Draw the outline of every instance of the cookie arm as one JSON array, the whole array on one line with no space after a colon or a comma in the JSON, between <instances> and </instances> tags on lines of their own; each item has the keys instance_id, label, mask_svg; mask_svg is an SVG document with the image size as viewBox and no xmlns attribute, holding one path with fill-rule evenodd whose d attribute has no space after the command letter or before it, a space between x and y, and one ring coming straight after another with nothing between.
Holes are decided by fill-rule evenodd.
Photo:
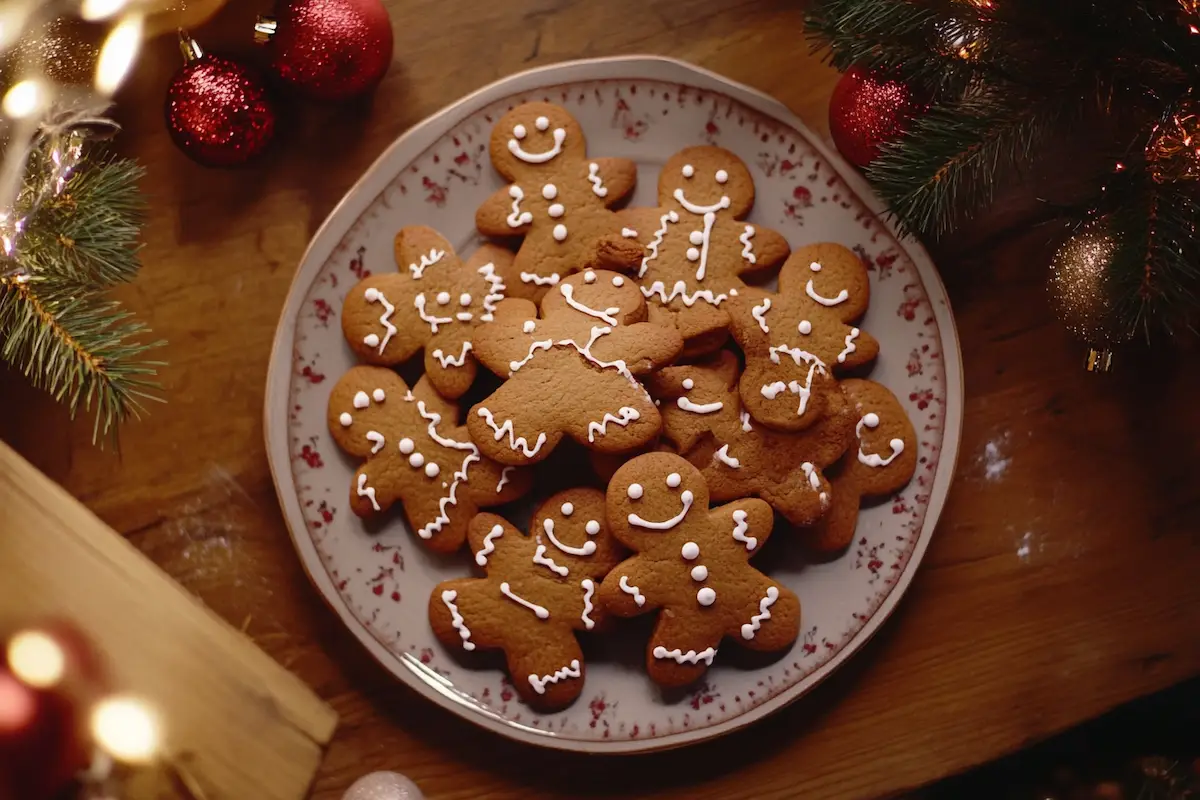
<instances>
[{"instance_id":1,"label":"cookie arm","mask_svg":"<svg viewBox=\"0 0 1200 800\"><path fill-rule=\"evenodd\" d=\"M611 207L619 203L631 194L636 184L637 176L637 163L629 159L610 157L589 159L589 175L594 174L602 183L602 187L606 192L603 198L607 206ZM595 164L597 169L591 170L591 164Z\"/></svg>"},{"instance_id":2,"label":"cookie arm","mask_svg":"<svg viewBox=\"0 0 1200 800\"><path fill-rule=\"evenodd\" d=\"M497 561L509 561L521 558L522 554L531 549L528 538L501 516L489 513L478 513L470 520L467 533L467 543L471 554L470 560L485 572L493 567Z\"/></svg>"},{"instance_id":3,"label":"cookie arm","mask_svg":"<svg viewBox=\"0 0 1200 800\"><path fill-rule=\"evenodd\" d=\"M511 195L512 186L505 186L495 192L476 210L476 226L480 233L487 236L505 237L526 235L532 227L532 222L527 222L514 226L509 224L510 219L517 220L521 214L521 203Z\"/></svg>"},{"instance_id":4,"label":"cookie arm","mask_svg":"<svg viewBox=\"0 0 1200 800\"><path fill-rule=\"evenodd\" d=\"M601 359L606 361L623 360L632 374L642 374L653 371L672 363L682 352L684 345L682 337L675 329L650 323L637 323L632 325L615 327L612 333L601 338L594 344L592 352Z\"/></svg>"},{"instance_id":5,"label":"cookie arm","mask_svg":"<svg viewBox=\"0 0 1200 800\"><path fill-rule=\"evenodd\" d=\"M640 556L633 556L612 569L603 580L597 589L597 601L607 612L619 617L633 617L654 611L661 606L661 600L656 599L650 587L655 584L647 561Z\"/></svg>"},{"instance_id":6,"label":"cookie arm","mask_svg":"<svg viewBox=\"0 0 1200 800\"><path fill-rule=\"evenodd\" d=\"M638 207L622 209L616 213L623 237L636 241L644 247L650 243L655 237L655 233L660 226L660 217L667 212L663 209L650 207Z\"/></svg>"},{"instance_id":7,"label":"cookie arm","mask_svg":"<svg viewBox=\"0 0 1200 800\"><path fill-rule=\"evenodd\" d=\"M772 507L765 501L754 498L747 498L713 509L709 513L714 525L728 530L737 548L749 558L759 553L770 535L774 522L774 513Z\"/></svg>"},{"instance_id":8,"label":"cookie arm","mask_svg":"<svg viewBox=\"0 0 1200 800\"><path fill-rule=\"evenodd\" d=\"M500 378L510 377L513 362L519 362L529 356L535 343L545 340L538 336L536 332L525 333L526 322L536 322L535 306L527 301L508 299L500 304L496 313L497 319L492 323L477 328L474 334L472 351L477 360Z\"/></svg>"},{"instance_id":9,"label":"cookie arm","mask_svg":"<svg viewBox=\"0 0 1200 800\"><path fill-rule=\"evenodd\" d=\"M765 356L770 343L771 324L782 325L779 315L780 298L766 291L750 288L741 291L737 297L731 298L724 304L730 316L730 330L735 342L750 356ZM768 330L762 330L765 324Z\"/></svg>"},{"instance_id":10,"label":"cookie arm","mask_svg":"<svg viewBox=\"0 0 1200 800\"><path fill-rule=\"evenodd\" d=\"M790 246L786 238L776 230L747 223L739 223L742 227L739 240L742 246L743 259L738 274L745 276L759 275L777 270L788 257L790 253ZM753 262L751 262L747 255L753 256ZM748 233L747 228L751 229Z\"/></svg>"}]
</instances>

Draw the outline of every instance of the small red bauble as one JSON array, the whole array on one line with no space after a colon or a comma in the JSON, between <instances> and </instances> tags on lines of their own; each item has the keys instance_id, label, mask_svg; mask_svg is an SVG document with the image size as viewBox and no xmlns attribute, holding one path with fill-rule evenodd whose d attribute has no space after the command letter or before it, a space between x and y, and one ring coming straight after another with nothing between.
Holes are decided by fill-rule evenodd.
<instances>
[{"instance_id":1,"label":"small red bauble","mask_svg":"<svg viewBox=\"0 0 1200 800\"><path fill-rule=\"evenodd\" d=\"M899 139L915 117L927 110L927 104L918 98L912 87L902 81L874 76L855 66L843 75L833 92L830 109L830 130L837 148L846 159L860 168L864 168L877 158L882 145Z\"/></svg>"},{"instance_id":2,"label":"small red bauble","mask_svg":"<svg viewBox=\"0 0 1200 800\"><path fill-rule=\"evenodd\" d=\"M257 30L270 36L273 69L283 81L309 97L330 101L344 100L371 90L380 82L391 64L393 52L393 33L388 13L379 0L285 0L279 4L274 22L261 19Z\"/></svg>"},{"instance_id":3,"label":"small red bauble","mask_svg":"<svg viewBox=\"0 0 1200 800\"><path fill-rule=\"evenodd\" d=\"M181 33L181 47L188 61L174 77L168 90L165 112L168 129L179 148L192 159L206 166L229 167L243 164L260 155L272 140L276 125L276 112L268 97L265 85L253 71L234 61L205 53L186 33Z\"/></svg>"}]
</instances>

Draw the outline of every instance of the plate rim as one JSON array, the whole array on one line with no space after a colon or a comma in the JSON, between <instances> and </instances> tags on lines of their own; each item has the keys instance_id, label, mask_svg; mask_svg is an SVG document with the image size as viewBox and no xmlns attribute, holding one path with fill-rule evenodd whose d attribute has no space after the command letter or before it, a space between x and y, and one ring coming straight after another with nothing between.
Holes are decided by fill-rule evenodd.
<instances>
[{"instance_id":1,"label":"plate rim","mask_svg":"<svg viewBox=\"0 0 1200 800\"><path fill-rule=\"evenodd\" d=\"M313 235L292 278L276 330L267 369L263 411L263 427L266 452L283 519L303 569L323 601L379 664L428 700L481 727L512 739L547 748L588 753L633 754L678 748L735 732L783 709L817 687L847 659L863 648L893 613L914 579L941 515L957 469L965 401L961 346L946 288L925 248L916 239L901 235L884 213L885 207L864 177L781 102L754 88L683 60L659 55L637 54L580 59L541 66L500 78L438 110L399 135L347 190ZM324 568L306 527L298 533L292 519L303 520L290 463L286 415L272 410L287 408L297 318L312 280L340 243L347 229L361 217L401 169L385 170L403 148L422 152L444 135L446 119L469 116L500 97L553 84L612 79L651 79L722 92L797 131L831 166L910 258L926 287L941 295L930 303L943 347L946 397L942 447L921 532L906 565L870 619L834 657L792 687L741 714L708 727L676 732L652 739L616 740L567 739L484 712L430 680L424 680L383 646L354 617Z\"/></svg>"}]
</instances>

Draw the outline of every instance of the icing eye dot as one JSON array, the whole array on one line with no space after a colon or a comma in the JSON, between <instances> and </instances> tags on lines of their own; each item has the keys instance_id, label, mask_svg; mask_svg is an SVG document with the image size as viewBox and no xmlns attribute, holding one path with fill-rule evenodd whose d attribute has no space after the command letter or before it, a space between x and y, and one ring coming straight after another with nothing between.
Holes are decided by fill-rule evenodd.
<instances>
[{"instance_id":1,"label":"icing eye dot","mask_svg":"<svg viewBox=\"0 0 1200 800\"><path fill-rule=\"evenodd\" d=\"M612 282L613 286L620 287L624 285L624 278L619 275L613 277Z\"/></svg>"},{"instance_id":2,"label":"icing eye dot","mask_svg":"<svg viewBox=\"0 0 1200 800\"><path fill-rule=\"evenodd\" d=\"M691 244L696 245L701 245L703 242L703 232L696 230L698 231L692 231L689 236L689 240Z\"/></svg>"},{"instance_id":3,"label":"icing eye dot","mask_svg":"<svg viewBox=\"0 0 1200 800\"><path fill-rule=\"evenodd\" d=\"M449 292L443 291L436 296L436 300L439 305L445 305L449 303L451 298Z\"/></svg>"},{"instance_id":4,"label":"icing eye dot","mask_svg":"<svg viewBox=\"0 0 1200 800\"><path fill-rule=\"evenodd\" d=\"M523 139L526 137L527 133L526 129L524 125L519 124L513 127L513 134L515 138L519 139Z\"/></svg>"},{"instance_id":5,"label":"icing eye dot","mask_svg":"<svg viewBox=\"0 0 1200 800\"><path fill-rule=\"evenodd\" d=\"M694 388L694 379L688 378L683 381L682 385L685 390L690 390Z\"/></svg>"},{"instance_id":6,"label":"icing eye dot","mask_svg":"<svg viewBox=\"0 0 1200 800\"><path fill-rule=\"evenodd\" d=\"M684 178L689 178L693 177L695 171L693 165L687 164L682 167L681 171Z\"/></svg>"},{"instance_id":7,"label":"icing eye dot","mask_svg":"<svg viewBox=\"0 0 1200 800\"><path fill-rule=\"evenodd\" d=\"M535 121L535 127L540 131L544 131L548 129L550 125L549 119L545 116L538 116Z\"/></svg>"},{"instance_id":8,"label":"icing eye dot","mask_svg":"<svg viewBox=\"0 0 1200 800\"><path fill-rule=\"evenodd\" d=\"M700 257L700 252L697 248L693 247L687 250L686 256L689 261L698 261Z\"/></svg>"},{"instance_id":9,"label":"icing eye dot","mask_svg":"<svg viewBox=\"0 0 1200 800\"><path fill-rule=\"evenodd\" d=\"M565 240L568 232L566 226L558 223L553 229L552 234L555 240L561 242Z\"/></svg>"},{"instance_id":10,"label":"icing eye dot","mask_svg":"<svg viewBox=\"0 0 1200 800\"><path fill-rule=\"evenodd\" d=\"M681 482L681 476L677 473L672 473L667 476L666 481L667 486L671 488L676 488L680 486Z\"/></svg>"},{"instance_id":11,"label":"icing eye dot","mask_svg":"<svg viewBox=\"0 0 1200 800\"><path fill-rule=\"evenodd\" d=\"M818 262L815 261L810 263L810 270L815 273L821 271L822 265Z\"/></svg>"},{"instance_id":12,"label":"icing eye dot","mask_svg":"<svg viewBox=\"0 0 1200 800\"><path fill-rule=\"evenodd\" d=\"M585 283L590 284L594 283L596 280L596 276L595 272L588 270L590 271L585 272L584 279Z\"/></svg>"},{"instance_id":13,"label":"icing eye dot","mask_svg":"<svg viewBox=\"0 0 1200 800\"><path fill-rule=\"evenodd\" d=\"M716 181L720 184L725 184L728 180L729 177L727 172L724 170L718 170L715 175Z\"/></svg>"},{"instance_id":14,"label":"icing eye dot","mask_svg":"<svg viewBox=\"0 0 1200 800\"><path fill-rule=\"evenodd\" d=\"M410 438L404 437L399 442L399 449L402 454L407 455L413 453L415 446L414 441Z\"/></svg>"},{"instance_id":15,"label":"icing eye dot","mask_svg":"<svg viewBox=\"0 0 1200 800\"><path fill-rule=\"evenodd\" d=\"M628 497L635 500L640 499L643 495L643 488L639 483L634 483L629 486L627 491Z\"/></svg>"},{"instance_id":16,"label":"icing eye dot","mask_svg":"<svg viewBox=\"0 0 1200 800\"><path fill-rule=\"evenodd\" d=\"M466 307L470 305L472 301L472 296L468 293L462 293L459 298L459 302L461 306Z\"/></svg>"},{"instance_id":17,"label":"icing eye dot","mask_svg":"<svg viewBox=\"0 0 1200 800\"><path fill-rule=\"evenodd\" d=\"M682 546L681 551L682 557L687 560L693 560L700 555L700 547L694 542L689 541Z\"/></svg>"},{"instance_id":18,"label":"icing eye dot","mask_svg":"<svg viewBox=\"0 0 1200 800\"><path fill-rule=\"evenodd\" d=\"M353 421L352 416L348 413L344 412L340 415L339 420L340 424L344 427L349 427Z\"/></svg>"},{"instance_id":19,"label":"icing eye dot","mask_svg":"<svg viewBox=\"0 0 1200 800\"><path fill-rule=\"evenodd\" d=\"M593 536L598 534L601 529L600 523L596 520L589 520L585 526L586 533Z\"/></svg>"},{"instance_id":20,"label":"icing eye dot","mask_svg":"<svg viewBox=\"0 0 1200 800\"><path fill-rule=\"evenodd\" d=\"M523 325L523 332L528 334L533 332L536 327L536 323L531 320L527 320Z\"/></svg>"},{"instance_id":21,"label":"icing eye dot","mask_svg":"<svg viewBox=\"0 0 1200 800\"><path fill-rule=\"evenodd\" d=\"M553 218L559 218L563 216L565 212L565 208L562 204L556 203L550 206L547 211L548 215Z\"/></svg>"},{"instance_id":22,"label":"icing eye dot","mask_svg":"<svg viewBox=\"0 0 1200 800\"><path fill-rule=\"evenodd\" d=\"M378 301L380 295L377 289L373 287L365 289L364 296L365 300L369 302L374 302Z\"/></svg>"},{"instance_id":23,"label":"icing eye dot","mask_svg":"<svg viewBox=\"0 0 1200 800\"><path fill-rule=\"evenodd\" d=\"M706 607L714 604L716 599L716 593L711 587L704 587L697 592L697 600L701 605Z\"/></svg>"},{"instance_id":24,"label":"icing eye dot","mask_svg":"<svg viewBox=\"0 0 1200 800\"><path fill-rule=\"evenodd\" d=\"M364 344L370 347L375 347L379 345L380 341L379 337L373 333L367 335L363 340Z\"/></svg>"},{"instance_id":25,"label":"icing eye dot","mask_svg":"<svg viewBox=\"0 0 1200 800\"><path fill-rule=\"evenodd\" d=\"M560 510L564 517L568 517L572 515L574 511L574 507L572 503L567 502L562 504Z\"/></svg>"},{"instance_id":26,"label":"icing eye dot","mask_svg":"<svg viewBox=\"0 0 1200 800\"><path fill-rule=\"evenodd\" d=\"M420 452L414 452L409 458L410 465L415 468L419 468L425 464L425 458Z\"/></svg>"},{"instance_id":27,"label":"icing eye dot","mask_svg":"<svg viewBox=\"0 0 1200 800\"><path fill-rule=\"evenodd\" d=\"M373 399L378 403L382 403L386 399L386 395L383 389L377 387L372 394Z\"/></svg>"},{"instance_id":28,"label":"icing eye dot","mask_svg":"<svg viewBox=\"0 0 1200 800\"><path fill-rule=\"evenodd\" d=\"M440 468L438 464L431 461L430 463L426 464L424 470L426 475L430 478L436 477L440 472Z\"/></svg>"},{"instance_id":29,"label":"icing eye dot","mask_svg":"<svg viewBox=\"0 0 1200 800\"><path fill-rule=\"evenodd\" d=\"M543 197L548 200L552 200L556 198L558 193L557 188L554 184L547 184L543 186L542 193Z\"/></svg>"},{"instance_id":30,"label":"icing eye dot","mask_svg":"<svg viewBox=\"0 0 1200 800\"><path fill-rule=\"evenodd\" d=\"M698 582L706 580L708 576L708 571L706 565L698 565L691 570L691 575L692 579Z\"/></svg>"},{"instance_id":31,"label":"icing eye dot","mask_svg":"<svg viewBox=\"0 0 1200 800\"><path fill-rule=\"evenodd\" d=\"M863 419L865 425L870 428L876 428L880 423L880 419L878 415L872 412L867 414Z\"/></svg>"},{"instance_id":32,"label":"icing eye dot","mask_svg":"<svg viewBox=\"0 0 1200 800\"><path fill-rule=\"evenodd\" d=\"M798 328L799 332L804 335L809 335L812 331L812 323L808 320L803 320L799 323Z\"/></svg>"},{"instance_id":33,"label":"icing eye dot","mask_svg":"<svg viewBox=\"0 0 1200 800\"><path fill-rule=\"evenodd\" d=\"M368 395L363 391L358 391L353 398L353 406L357 409L364 409L368 407L370 403Z\"/></svg>"}]
</instances>

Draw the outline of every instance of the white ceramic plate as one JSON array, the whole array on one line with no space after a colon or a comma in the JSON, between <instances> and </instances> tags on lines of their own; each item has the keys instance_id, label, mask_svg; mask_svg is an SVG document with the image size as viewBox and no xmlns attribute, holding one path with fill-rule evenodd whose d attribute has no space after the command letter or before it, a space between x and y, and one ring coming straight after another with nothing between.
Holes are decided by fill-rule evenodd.
<instances>
[{"instance_id":1,"label":"white ceramic plate","mask_svg":"<svg viewBox=\"0 0 1200 800\"><path fill-rule=\"evenodd\" d=\"M596 752L634 752L678 746L727 733L776 711L817 685L869 639L904 594L930 539L951 481L959 443L963 392L959 345L944 289L925 251L876 218L880 205L865 182L781 104L748 88L681 62L649 56L577 61L522 73L484 88L417 125L391 146L341 202L316 235L298 271L279 324L268 376L265 417L268 452L280 500L298 552L314 584L364 646L402 681L445 708L502 735L549 747ZM836 241L855 248L871 267L872 306L863 324L884 346L872 377L890 387L905 404L921 439L919 472L905 492L862 513L855 542L844 557L826 564L806 565L783 537L773 537L765 569L800 595L805 615L800 637L790 653L767 666L745 667L718 661L705 682L683 697L665 697L645 678L639 628L613 639L588 643L588 675L582 698L565 712L538 715L520 702L501 671L462 667L432 636L425 611L430 590L438 581L471 573L467 560L434 557L417 545L399 514L378 531L370 531L345 507L355 463L337 449L326 430L325 411L330 387L354 362L337 320L345 291L368 271L393 270L393 236L404 224L436 226L464 255L477 245L473 212L502 182L489 163L486 145L493 121L518 102L548 99L566 106L582 122L591 154L632 158L640 165L636 205L654 205L657 171L670 155L688 144L711 143L731 149L747 162L756 180L757 202L750 221L783 231L794 248L815 241Z\"/></svg>"}]
</instances>

